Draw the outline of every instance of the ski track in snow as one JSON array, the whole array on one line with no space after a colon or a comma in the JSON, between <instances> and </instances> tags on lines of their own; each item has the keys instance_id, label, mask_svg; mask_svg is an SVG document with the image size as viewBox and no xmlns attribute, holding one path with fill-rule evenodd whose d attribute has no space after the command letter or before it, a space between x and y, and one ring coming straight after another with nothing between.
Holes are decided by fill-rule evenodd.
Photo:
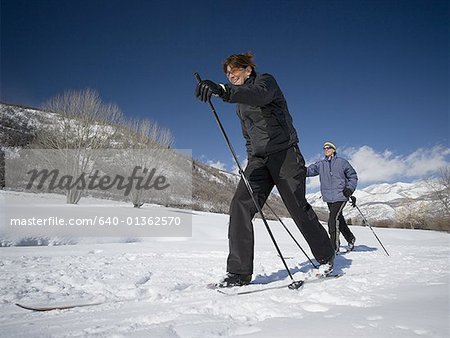
<instances>
[{"instance_id":1,"label":"ski track in snow","mask_svg":"<svg viewBox=\"0 0 450 338\"><path fill-rule=\"evenodd\" d=\"M265 337L297 337L301 336L330 337L352 336L359 337L447 337L449 333L449 234L427 231L388 229L375 229L391 255L387 257L368 228L352 227L357 239L355 251L337 256L334 270L346 274L340 278L305 284L302 289L295 291L286 288L239 296L224 296L213 290L206 289L206 285L223 277L227 253L226 237L228 217L223 215L193 212L193 238L154 238L135 243L82 244L56 247L15 247L1 248L0 273L0 335L7 337L130 337L221 337L226 336ZM268 286L286 284L290 281L261 223L258 219L255 223L255 281ZM296 280L311 274L311 265L275 221L270 223L284 255L295 258L287 260ZM32 312L18 308L15 303L44 305L48 304L93 303L105 301L100 305L47 312ZM304 249L308 248L297 231L296 236ZM287 222L288 227L295 230L292 220ZM258 288L265 285L248 286Z\"/></svg>"}]
</instances>

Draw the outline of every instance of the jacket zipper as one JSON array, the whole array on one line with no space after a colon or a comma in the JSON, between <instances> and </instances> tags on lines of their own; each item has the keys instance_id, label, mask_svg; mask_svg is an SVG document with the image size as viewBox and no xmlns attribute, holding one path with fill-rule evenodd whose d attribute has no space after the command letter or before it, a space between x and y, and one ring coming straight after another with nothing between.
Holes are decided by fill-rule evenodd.
<instances>
[{"instance_id":1,"label":"jacket zipper","mask_svg":"<svg viewBox=\"0 0 450 338\"><path fill-rule=\"evenodd\" d=\"M329 163L329 168L330 176L333 176L331 162L332 158L328 160L327 158L327 160Z\"/></svg>"}]
</instances>

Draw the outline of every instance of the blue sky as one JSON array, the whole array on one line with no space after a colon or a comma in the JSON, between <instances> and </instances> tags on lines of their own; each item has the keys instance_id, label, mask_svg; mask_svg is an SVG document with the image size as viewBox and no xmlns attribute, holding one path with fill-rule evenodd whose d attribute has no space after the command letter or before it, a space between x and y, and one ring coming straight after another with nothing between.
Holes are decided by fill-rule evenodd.
<instances>
[{"instance_id":1,"label":"blue sky","mask_svg":"<svg viewBox=\"0 0 450 338\"><path fill-rule=\"evenodd\" d=\"M207 106L194 98L195 79L192 74L197 71L205 78L221 82L226 81L221 69L222 61L230 54L248 51L254 52L258 71L273 73L284 92L300 138L300 148L309 163L320 158L323 141L332 140L337 144L339 153L351 160L361 177L361 184L401 180L406 181L433 175L437 168L450 163L449 133L449 1L351 1L211 1L63 0L1 0L1 102L38 106L49 98L70 89L92 88L98 91L104 101L117 103L127 116L147 117L170 129L175 136L177 148L192 149L194 158L231 170L233 165L232 159ZM241 160L245 160L244 144L234 105L223 103L216 99L214 104Z\"/></svg>"}]
</instances>

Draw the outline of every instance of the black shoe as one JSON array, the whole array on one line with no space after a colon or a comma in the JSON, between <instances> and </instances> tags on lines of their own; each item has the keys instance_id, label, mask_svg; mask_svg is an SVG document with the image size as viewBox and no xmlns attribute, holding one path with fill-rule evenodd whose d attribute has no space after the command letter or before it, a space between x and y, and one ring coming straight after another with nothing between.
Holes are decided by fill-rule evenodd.
<instances>
[{"instance_id":1,"label":"black shoe","mask_svg":"<svg viewBox=\"0 0 450 338\"><path fill-rule=\"evenodd\" d=\"M348 243L348 251L352 251L354 248L354 246L356 239L354 236L353 239L349 242Z\"/></svg>"},{"instance_id":2,"label":"black shoe","mask_svg":"<svg viewBox=\"0 0 450 338\"><path fill-rule=\"evenodd\" d=\"M251 282L252 276L252 275L243 274L227 273L227 275L221 282L216 285L219 287L227 287L242 286L247 285Z\"/></svg>"}]
</instances>

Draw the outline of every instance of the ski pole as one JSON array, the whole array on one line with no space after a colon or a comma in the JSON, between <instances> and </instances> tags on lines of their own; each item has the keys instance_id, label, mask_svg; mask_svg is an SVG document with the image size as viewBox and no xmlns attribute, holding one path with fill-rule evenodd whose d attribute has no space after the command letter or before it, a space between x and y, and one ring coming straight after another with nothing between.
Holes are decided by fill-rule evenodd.
<instances>
[{"instance_id":1,"label":"ski pole","mask_svg":"<svg viewBox=\"0 0 450 338\"><path fill-rule=\"evenodd\" d=\"M252 189L248 180L245 175L239 162L236 154L233 148L225 130L213 105L210 99L208 99L208 103L211 111L218 125L237 166L242 180L244 183L248 191L257 210L261 217L269 235L277 251L292 282L288 287L290 289L297 289L303 285L303 281L295 281L289 269L285 260L277 243L271 230L259 204L254 195L253 189ZM201 76L197 73L193 73L199 83L201 81Z\"/></svg>"},{"instance_id":2,"label":"ski pole","mask_svg":"<svg viewBox=\"0 0 450 338\"><path fill-rule=\"evenodd\" d=\"M360 209L356 204L356 197L352 196L351 195L352 205L354 208L355 206L363 218L364 221L366 225L367 224L377 240L384 250L387 255L390 256L388 252L380 240L371 226L363 214Z\"/></svg>"}]
</instances>

